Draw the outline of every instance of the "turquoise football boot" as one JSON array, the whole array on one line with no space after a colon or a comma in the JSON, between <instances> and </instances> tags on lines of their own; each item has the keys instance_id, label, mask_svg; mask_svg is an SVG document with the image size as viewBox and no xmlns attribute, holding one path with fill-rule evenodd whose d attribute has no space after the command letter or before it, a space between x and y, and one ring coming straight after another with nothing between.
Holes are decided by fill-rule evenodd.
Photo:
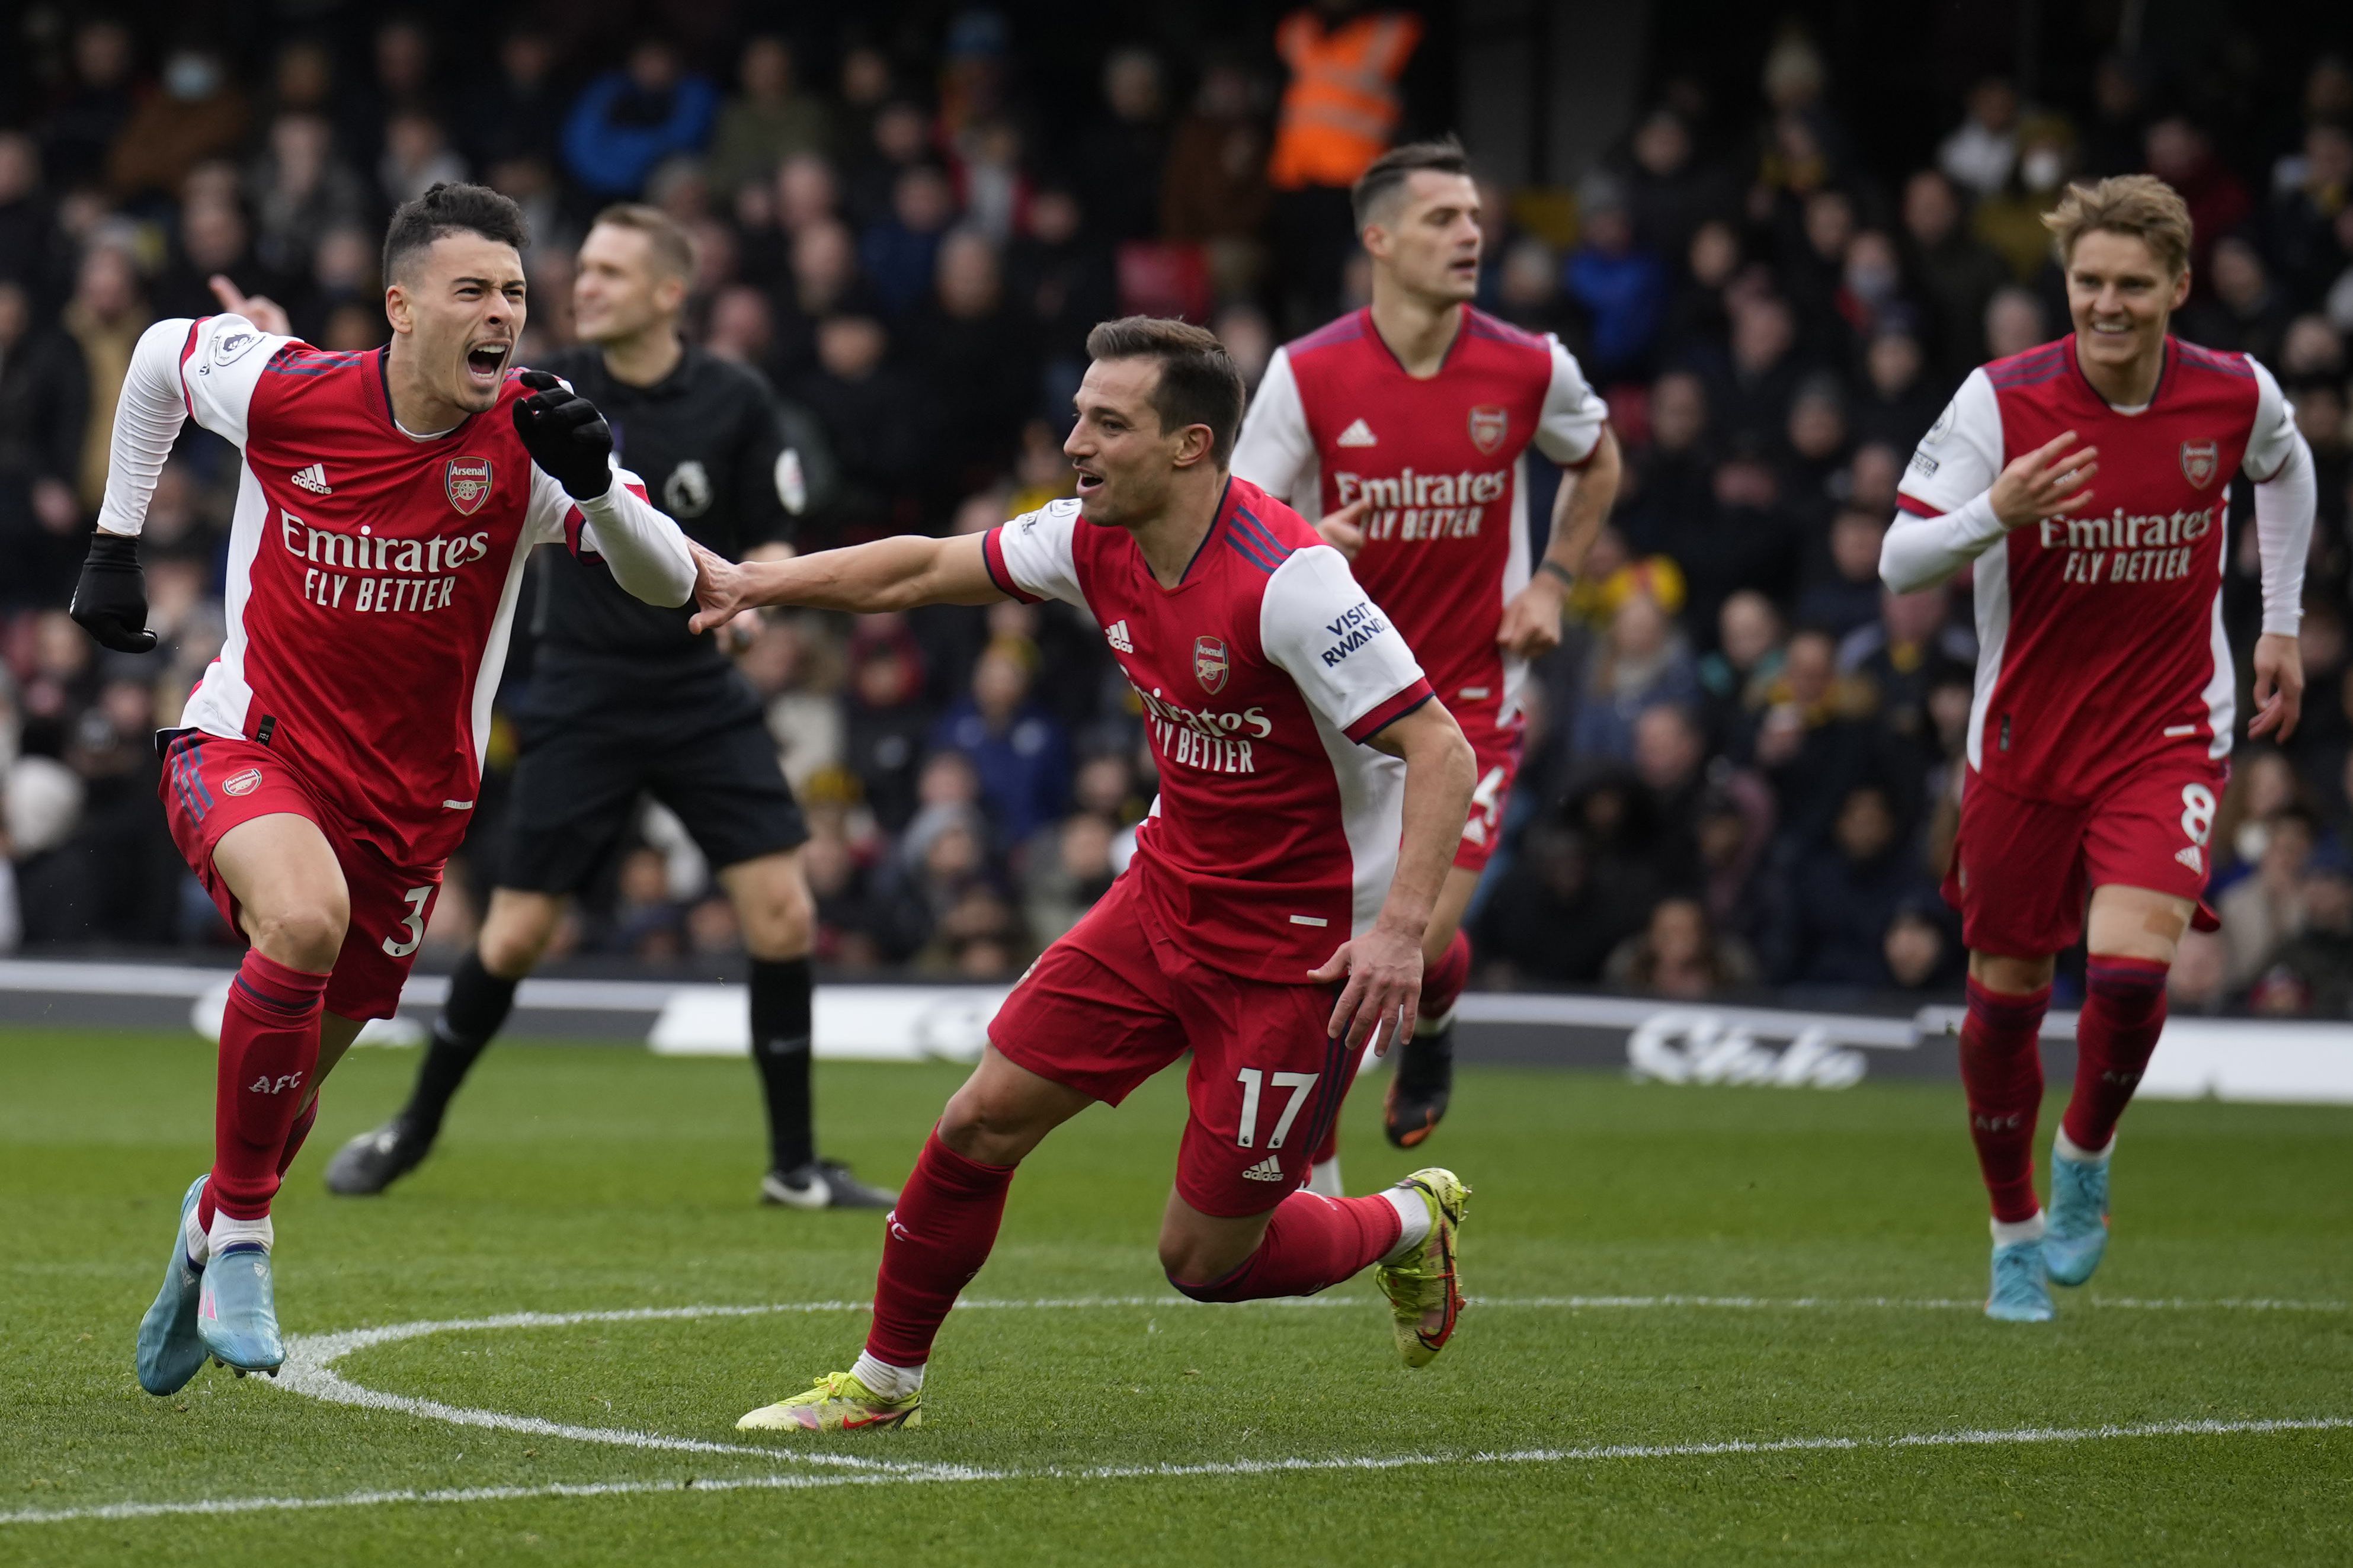
<instances>
[{"instance_id":1,"label":"turquoise football boot","mask_svg":"<svg viewBox=\"0 0 2353 1568\"><path fill-rule=\"evenodd\" d=\"M270 1249L253 1242L232 1244L213 1255L202 1275L195 1324L207 1352L240 1376L259 1371L275 1376L286 1355L275 1310Z\"/></svg>"},{"instance_id":2,"label":"turquoise football boot","mask_svg":"<svg viewBox=\"0 0 2353 1568\"><path fill-rule=\"evenodd\" d=\"M2060 1286L2074 1287L2086 1283L2102 1259L2109 1235L2108 1163L2068 1159L2054 1146L2052 1156L2051 1201L2043 1252L2049 1279Z\"/></svg>"},{"instance_id":3,"label":"turquoise football boot","mask_svg":"<svg viewBox=\"0 0 2353 1568\"><path fill-rule=\"evenodd\" d=\"M198 1204L207 1175L199 1175L186 1190L173 1234L172 1248L161 1290L141 1321L137 1337L136 1367L139 1384L153 1395L170 1395L185 1386L204 1365L208 1352L197 1331L197 1312L203 1267L189 1263L185 1232Z\"/></svg>"},{"instance_id":4,"label":"turquoise football boot","mask_svg":"<svg viewBox=\"0 0 2353 1568\"><path fill-rule=\"evenodd\" d=\"M2053 1318L2053 1308L2046 1281L2042 1243L2041 1239L1994 1245L1991 1259L1991 1287L1985 1310L1988 1318L2010 1322L2043 1322Z\"/></svg>"}]
</instances>

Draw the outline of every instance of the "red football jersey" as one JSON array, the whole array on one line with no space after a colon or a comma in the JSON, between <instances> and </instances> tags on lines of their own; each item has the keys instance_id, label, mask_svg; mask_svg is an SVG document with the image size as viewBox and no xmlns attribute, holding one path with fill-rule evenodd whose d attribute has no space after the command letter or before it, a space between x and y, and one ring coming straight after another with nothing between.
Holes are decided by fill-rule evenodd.
<instances>
[{"instance_id":1,"label":"red football jersey","mask_svg":"<svg viewBox=\"0 0 2353 1568\"><path fill-rule=\"evenodd\" d=\"M187 413L241 448L244 461L227 562L227 641L187 705L184 722L210 733L260 741L291 761L353 832L399 865L437 864L460 843L476 797L495 692L530 547L545 540L580 544L581 514L557 482L533 465L513 427L510 404L529 393L511 373L496 406L440 435L422 438L399 427L391 412L384 351L334 353L260 331L238 316L216 316L189 323L177 374Z\"/></svg>"},{"instance_id":2,"label":"red football jersey","mask_svg":"<svg viewBox=\"0 0 2353 1568\"><path fill-rule=\"evenodd\" d=\"M1410 377L1376 330L1369 309L1356 310L1276 351L1250 405L1234 456L1234 470L1313 518L1370 497L1364 549L1351 564L1357 580L1402 631L1437 691L1473 739L1518 729L1524 661L1505 655L1495 640L1504 605L1527 584L1532 567L1525 494L1525 453L1531 443L1554 461L1573 466L1589 458L1607 420L1607 409L1557 338L1531 334L1468 307L1439 371L1426 380Z\"/></svg>"},{"instance_id":3,"label":"red football jersey","mask_svg":"<svg viewBox=\"0 0 2353 1568\"><path fill-rule=\"evenodd\" d=\"M1404 763L1362 743L1432 694L1405 642L1351 577L1346 563L1294 512L1246 480L1231 479L1210 531L1177 587L1164 590L1125 531L1084 521L1077 500L1057 500L984 535L984 554L996 584L1018 600L1060 599L1091 613L1141 701L1161 784L1131 868L1152 934L1211 966L1249 978L1297 984L1377 917L1394 873L1401 829Z\"/></svg>"},{"instance_id":4,"label":"red football jersey","mask_svg":"<svg viewBox=\"0 0 2353 1568\"><path fill-rule=\"evenodd\" d=\"M2088 506L2003 534L1987 513L1994 538L1975 559L1975 603L1980 649L1967 747L1970 765L2010 794L2072 805L2096 799L2124 773L2175 750L2218 760L2232 742L2235 682L2220 605L2230 483L2242 470L2260 482L2283 471L2298 441L2292 413L2271 374L2244 354L2217 353L2168 338L2158 390L2146 408L2126 411L2106 405L2082 374L2073 335L1973 372L1913 456L1898 500L1903 512L1922 519L1957 512L1987 492L2006 464L2069 431L2099 452Z\"/></svg>"}]
</instances>

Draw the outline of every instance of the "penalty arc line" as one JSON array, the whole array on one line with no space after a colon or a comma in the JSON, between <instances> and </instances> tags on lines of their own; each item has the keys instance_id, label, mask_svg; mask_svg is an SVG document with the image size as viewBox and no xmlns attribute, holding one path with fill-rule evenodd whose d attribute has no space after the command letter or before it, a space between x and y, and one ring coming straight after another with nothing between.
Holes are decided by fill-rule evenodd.
<instances>
[{"instance_id":1,"label":"penalty arc line","mask_svg":"<svg viewBox=\"0 0 2353 1568\"><path fill-rule=\"evenodd\" d=\"M313 1498L258 1497L112 1504L0 1513L0 1526L311 1510L402 1504L464 1503L888 1485L922 1485L1018 1481L1218 1479L1319 1472L1380 1471L1445 1465L1558 1464L1927 1448L2040 1445L2177 1436L2212 1436L2353 1430L2353 1416L2222 1421L2208 1419L2068 1428L2045 1427L1909 1434L1888 1437L1825 1436L1655 1445L1620 1444L1483 1453L1343 1457L1176 1465L1013 1469L918 1468L889 1473L784 1474L672 1482L634 1481L417 1490L371 1490Z\"/></svg>"}]
</instances>

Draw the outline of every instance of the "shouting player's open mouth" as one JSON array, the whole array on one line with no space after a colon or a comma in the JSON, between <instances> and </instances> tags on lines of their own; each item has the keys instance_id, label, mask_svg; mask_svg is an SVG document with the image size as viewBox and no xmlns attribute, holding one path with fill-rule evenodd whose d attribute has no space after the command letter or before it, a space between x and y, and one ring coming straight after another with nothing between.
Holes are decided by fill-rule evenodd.
<instances>
[{"instance_id":1,"label":"shouting player's open mouth","mask_svg":"<svg viewBox=\"0 0 2353 1568\"><path fill-rule=\"evenodd\" d=\"M1073 466L1076 472L1076 489L1079 496L1082 500L1100 491L1105 482L1104 478L1080 462L1074 462Z\"/></svg>"},{"instance_id":2,"label":"shouting player's open mouth","mask_svg":"<svg viewBox=\"0 0 2353 1568\"><path fill-rule=\"evenodd\" d=\"M470 347L465 359L466 374L476 387L492 392L496 391L513 351L512 339L499 338L479 342Z\"/></svg>"}]
</instances>

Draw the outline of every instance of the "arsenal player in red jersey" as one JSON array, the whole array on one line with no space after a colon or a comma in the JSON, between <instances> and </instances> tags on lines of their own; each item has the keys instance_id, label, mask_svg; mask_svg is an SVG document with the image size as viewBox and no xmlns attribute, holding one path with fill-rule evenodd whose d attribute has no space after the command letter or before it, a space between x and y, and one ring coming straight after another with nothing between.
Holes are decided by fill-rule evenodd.
<instances>
[{"instance_id":1,"label":"arsenal player in red jersey","mask_svg":"<svg viewBox=\"0 0 2353 1568\"><path fill-rule=\"evenodd\" d=\"M1372 268L1372 303L1277 351L1251 405L1235 456L1235 471L1322 521L1324 535L1350 554L1356 577L1404 635L1477 752L1481 777L1427 939L1428 974L1419 1031L1402 1047L1385 1110L1387 1135L1401 1148L1419 1144L1446 1111L1451 1083L1452 1010L1472 963L1461 921L1496 845L1522 751L1521 687L1527 660L1558 645L1564 596L1618 494L1620 458L1601 403L1556 337L1527 333L1472 308L1481 261L1480 200L1464 152L1451 141L1401 146L1373 163L1353 190L1356 218ZM1546 552L1533 567L1525 498L1529 447L1568 468L1556 497ZM1316 1191L1340 1191L1333 1146L1319 1152Z\"/></svg>"},{"instance_id":2,"label":"arsenal player in red jersey","mask_svg":"<svg viewBox=\"0 0 2353 1568\"><path fill-rule=\"evenodd\" d=\"M732 567L703 552L698 625L719 625L747 605L781 603L869 613L932 604L1056 598L1091 615L1142 705L1162 784L1130 868L1080 923L1040 955L992 1021L980 1066L947 1105L888 1220L871 1331L856 1365L741 1419L740 1427L828 1430L919 1424L924 1372L940 1323L991 1250L1016 1165L1058 1125L1096 1100L1113 1103L1189 1050L1188 1117L1158 1246L1170 1283L1195 1300L1226 1302L1314 1293L1376 1265L1407 1364L1425 1365L1449 1339L1460 1307L1453 1244L1468 1189L1451 1171L1425 1168L1381 1194L1335 1199L1300 1190L1369 1037L1410 1029L1421 981L1423 936L1472 789L1472 752L1398 634L1299 515L1227 469L1243 399L1240 375L1213 335L1182 322L1134 318L1098 325L1067 451L1078 471L1078 493L976 537L892 539L786 562Z\"/></svg>"},{"instance_id":3,"label":"arsenal player in red jersey","mask_svg":"<svg viewBox=\"0 0 2353 1568\"><path fill-rule=\"evenodd\" d=\"M2247 354L2212 353L2168 336L2168 318L2188 296L2191 219L2179 195L2154 176L2128 175L2072 188L2047 217L2065 274L2073 334L1973 372L1912 458L1881 565L1889 588L1909 593L1971 566L1980 647L1957 843L1945 893L1961 911L1971 961L1960 1057L1973 1136L1993 1209L1991 1317L2037 1322L2053 1315L2047 1282L2083 1284L2107 1242L2109 1165L2117 1123L2156 1045L2165 1017L2167 974L2184 930L2214 918L2202 903L2209 842L2232 741L2237 689L2220 605L2230 484L2240 474L2253 481L2264 607L2254 658L2253 737L2292 733L2301 703L2300 600L2316 494L2315 466L2274 378ZM2073 1089L2053 1145L2049 1216L2035 1201L2031 1148L2043 1082L2036 1045L2056 955L2086 932L2089 961Z\"/></svg>"},{"instance_id":4,"label":"arsenal player in red jersey","mask_svg":"<svg viewBox=\"0 0 2353 1568\"><path fill-rule=\"evenodd\" d=\"M140 1327L137 1373L150 1393L176 1391L212 1356L239 1372L274 1372L283 1360L270 1261L270 1200L315 1117L318 1086L367 1019L391 1015L424 933L447 858L461 840L477 795L495 687L530 548L545 540L599 555L623 589L653 604L684 604L695 573L684 537L611 462L612 436L596 409L549 375L510 368L525 317L522 213L511 200L481 186L437 185L394 214L382 258L392 342L372 353L327 353L286 336L283 311L215 282L232 313L156 322L135 349L116 416L106 497L71 612L103 645L129 652L153 647L135 542L165 456L188 416L241 448L242 469L227 556L227 640L164 746L163 803L174 840L228 921L252 942L230 989L219 1046L214 1166L186 1190L162 1289Z\"/></svg>"}]
</instances>

